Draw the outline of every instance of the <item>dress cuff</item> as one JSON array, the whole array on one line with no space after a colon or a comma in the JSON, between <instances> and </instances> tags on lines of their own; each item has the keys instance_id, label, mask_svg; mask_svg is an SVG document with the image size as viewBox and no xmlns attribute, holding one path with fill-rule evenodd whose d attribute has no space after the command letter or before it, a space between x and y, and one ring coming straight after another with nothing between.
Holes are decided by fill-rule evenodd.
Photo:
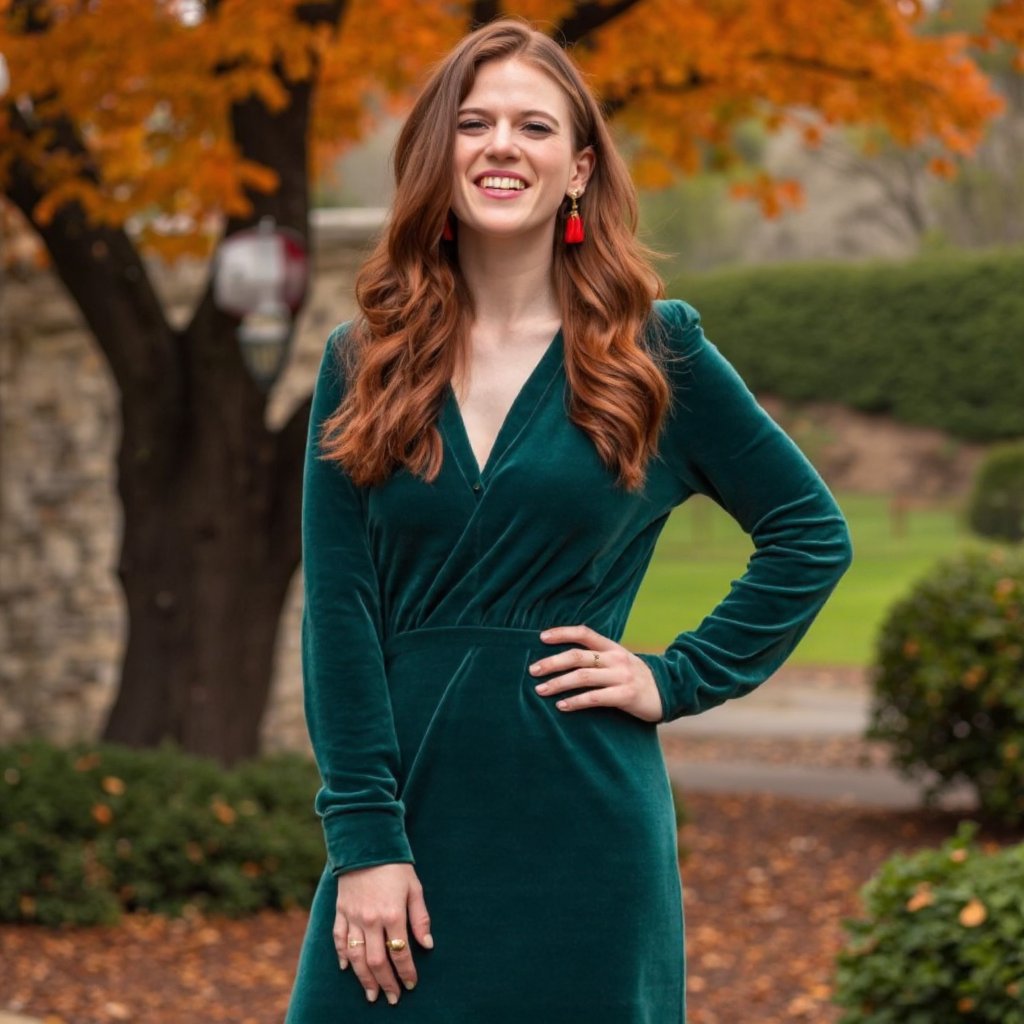
<instances>
[{"instance_id":1,"label":"dress cuff","mask_svg":"<svg viewBox=\"0 0 1024 1024\"><path fill-rule=\"evenodd\" d=\"M322 821L331 873L335 877L358 868L396 862L415 863L401 814L376 809L367 811L351 811L325 816Z\"/></svg>"},{"instance_id":2,"label":"dress cuff","mask_svg":"<svg viewBox=\"0 0 1024 1024\"><path fill-rule=\"evenodd\" d=\"M657 724L674 720L687 714L692 713L685 703L681 703L675 691L675 682L665 654L649 653L641 653L636 655L650 667L661 698L663 715Z\"/></svg>"}]
</instances>

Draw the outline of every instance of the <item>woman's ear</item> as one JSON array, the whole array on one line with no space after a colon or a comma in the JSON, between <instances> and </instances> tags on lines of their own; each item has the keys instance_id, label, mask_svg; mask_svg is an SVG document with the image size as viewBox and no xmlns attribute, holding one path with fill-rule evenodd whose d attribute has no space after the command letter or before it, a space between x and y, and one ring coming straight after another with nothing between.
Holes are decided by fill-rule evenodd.
<instances>
[{"instance_id":1,"label":"woman's ear","mask_svg":"<svg viewBox=\"0 0 1024 1024\"><path fill-rule=\"evenodd\" d=\"M596 164L596 154L593 146L588 145L576 155L574 162L573 173L567 188L576 188L584 192Z\"/></svg>"}]
</instances>

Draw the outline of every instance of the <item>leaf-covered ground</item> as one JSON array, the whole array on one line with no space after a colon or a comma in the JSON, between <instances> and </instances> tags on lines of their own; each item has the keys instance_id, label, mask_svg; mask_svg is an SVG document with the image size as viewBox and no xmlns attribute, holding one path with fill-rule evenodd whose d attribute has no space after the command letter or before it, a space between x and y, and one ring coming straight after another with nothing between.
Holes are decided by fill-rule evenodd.
<instances>
[{"instance_id":1,"label":"leaf-covered ground","mask_svg":"<svg viewBox=\"0 0 1024 1024\"><path fill-rule=\"evenodd\" d=\"M834 954L844 941L841 918L859 913L857 890L889 853L936 844L953 832L961 815L860 809L760 795L734 796L682 792L691 818L680 831L687 946L689 1024L770 1024L799 1021L827 1024L838 1020L839 1010L831 1002ZM0 925L0 1007L42 1018L48 1024L105 1024L120 1021L174 1024L192 1020L254 1024L281 1024L305 925L306 912L264 913L242 921L201 917L173 920L141 915L128 916L121 925L54 932L33 926Z\"/></svg>"}]
</instances>

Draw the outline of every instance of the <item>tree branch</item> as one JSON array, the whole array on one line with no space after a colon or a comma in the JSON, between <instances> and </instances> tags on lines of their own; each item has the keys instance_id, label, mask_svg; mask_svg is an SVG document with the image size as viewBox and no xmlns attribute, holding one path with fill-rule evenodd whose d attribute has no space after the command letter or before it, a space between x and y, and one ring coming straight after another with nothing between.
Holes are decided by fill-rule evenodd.
<instances>
[{"instance_id":1,"label":"tree branch","mask_svg":"<svg viewBox=\"0 0 1024 1024\"><path fill-rule=\"evenodd\" d=\"M90 225L79 201L63 204L46 226L34 221L32 213L44 195L31 168L18 159L11 166L5 193L38 233L51 257L55 271L80 310L100 346L122 393L140 392L150 394L179 378L174 336L145 267L125 230ZM65 151L87 159L86 177L95 184L99 177L71 124L63 118L33 124L14 103L7 105L11 126L27 139L44 129L54 133L49 152Z\"/></svg>"},{"instance_id":2,"label":"tree branch","mask_svg":"<svg viewBox=\"0 0 1024 1024\"><path fill-rule=\"evenodd\" d=\"M569 47L585 41L593 33L605 25L611 22L638 4L642 0L614 0L614 2L605 4L593 2L584 3L575 7L572 15L561 22L554 36L563 47Z\"/></svg>"},{"instance_id":3,"label":"tree branch","mask_svg":"<svg viewBox=\"0 0 1024 1024\"><path fill-rule=\"evenodd\" d=\"M471 29L475 29L491 22L501 14L499 0L475 0L470 6L469 17Z\"/></svg>"}]
</instances>

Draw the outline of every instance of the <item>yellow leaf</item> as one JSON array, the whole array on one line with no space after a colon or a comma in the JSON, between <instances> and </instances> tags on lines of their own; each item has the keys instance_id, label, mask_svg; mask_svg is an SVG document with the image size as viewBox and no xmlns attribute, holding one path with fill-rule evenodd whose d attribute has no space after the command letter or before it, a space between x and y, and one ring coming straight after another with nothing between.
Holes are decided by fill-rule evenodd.
<instances>
[{"instance_id":1,"label":"yellow leaf","mask_svg":"<svg viewBox=\"0 0 1024 1024\"><path fill-rule=\"evenodd\" d=\"M983 923L987 917L987 911L983 903L979 900L975 898L968 902L961 911L959 915L960 924L966 927L976 927Z\"/></svg>"}]
</instances>

